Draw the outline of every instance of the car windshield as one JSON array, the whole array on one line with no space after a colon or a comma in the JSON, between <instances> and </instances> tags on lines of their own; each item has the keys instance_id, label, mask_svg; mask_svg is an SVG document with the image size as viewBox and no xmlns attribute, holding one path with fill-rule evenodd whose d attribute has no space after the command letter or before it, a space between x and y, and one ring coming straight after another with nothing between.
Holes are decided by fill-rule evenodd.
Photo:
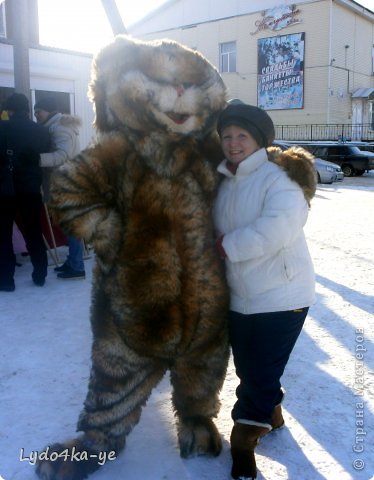
<instances>
[{"instance_id":1,"label":"car windshield","mask_svg":"<svg viewBox=\"0 0 374 480\"><path fill-rule=\"evenodd\" d=\"M303 145L306 149L310 151L316 155L343 155L348 156L355 155L362 156L363 152L356 146L346 145L316 145Z\"/></svg>"},{"instance_id":2,"label":"car windshield","mask_svg":"<svg viewBox=\"0 0 374 480\"><path fill-rule=\"evenodd\" d=\"M357 146L349 146L349 152L346 152L350 154L356 154L354 155L358 154L358 155L362 154L362 150Z\"/></svg>"}]
</instances>

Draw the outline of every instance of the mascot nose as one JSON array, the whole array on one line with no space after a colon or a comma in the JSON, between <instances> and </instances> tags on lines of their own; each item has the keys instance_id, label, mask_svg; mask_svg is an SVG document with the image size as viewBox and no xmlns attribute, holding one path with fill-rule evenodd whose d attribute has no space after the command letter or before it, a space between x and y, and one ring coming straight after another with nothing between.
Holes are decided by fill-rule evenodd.
<instances>
[{"instance_id":1,"label":"mascot nose","mask_svg":"<svg viewBox=\"0 0 374 480\"><path fill-rule=\"evenodd\" d=\"M182 96L185 91L184 87L182 86L184 85L179 85L175 86L175 87L177 94L179 97Z\"/></svg>"}]
</instances>

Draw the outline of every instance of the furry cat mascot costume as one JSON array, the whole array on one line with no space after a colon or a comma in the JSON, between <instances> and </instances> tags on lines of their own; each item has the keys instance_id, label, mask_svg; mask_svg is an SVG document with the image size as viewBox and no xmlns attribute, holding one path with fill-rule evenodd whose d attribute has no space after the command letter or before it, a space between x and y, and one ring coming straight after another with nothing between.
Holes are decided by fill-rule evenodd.
<instances>
[{"instance_id":1,"label":"furry cat mascot costume","mask_svg":"<svg viewBox=\"0 0 374 480\"><path fill-rule=\"evenodd\" d=\"M61 167L56 174L52 188L52 205L57 219L65 230L93 245L96 255L92 295L91 320L93 334L92 365L87 397L78 424L78 430L84 432L79 438L47 448L50 456L54 451L54 461L40 460L36 473L44 480L81 480L99 467L97 455L101 452L119 452L124 448L126 437L139 420L142 408L156 385L169 369L173 389L172 400L177 420L177 429L181 455L185 457L203 454L217 456L221 449L221 438L212 420L219 411L219 394L225 375L229 352L226 327L227 293L220 261L215 251L211 209L217 186L216 166L222 157L215 129L217 117L226 104L226 89L216 69L198 53L171 41L141 42L120 35L95 58L90 89L95 108L98 143ZM79 462L71 460L78 453Z\"/></svg>"}]
</instances>

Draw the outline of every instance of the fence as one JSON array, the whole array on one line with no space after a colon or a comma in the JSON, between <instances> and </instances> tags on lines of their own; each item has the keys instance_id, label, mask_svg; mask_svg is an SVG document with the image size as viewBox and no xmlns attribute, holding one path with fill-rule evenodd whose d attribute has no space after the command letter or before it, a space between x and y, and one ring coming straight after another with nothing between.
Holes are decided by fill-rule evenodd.
<instances>
[{"instance_id":1,"label":"fence","mask_svg":"<svg viewBox=\"0 0 374 480\"><path fill-rule=\"evenodd\" d=\"M341 140L346 141L359 141L374 142L374 126L370 124L358 124L354 125L350 124L305 124L303 125L275 125L276 135L276 139L281 140L301 140L312 141L316 140L327 141L337 141Z\"/></svg>"}]
</instances>

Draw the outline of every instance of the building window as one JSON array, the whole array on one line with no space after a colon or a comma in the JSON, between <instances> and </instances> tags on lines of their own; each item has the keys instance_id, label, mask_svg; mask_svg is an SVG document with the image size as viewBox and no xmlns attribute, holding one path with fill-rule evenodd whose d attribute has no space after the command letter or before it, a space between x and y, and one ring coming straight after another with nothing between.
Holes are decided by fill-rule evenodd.
<instances>
[{"instance_id":1,"label":"building window","mask_svg":"<svg viewBox=\"0 0 374 480\"><path fill-rule=\"evenodd\" d=\"M225 43L220 43L220 73L229 72L236 72L236 42L229 42Z\"/></svg>"},{"instance_id":2,"label":"building window","mask_svg":"<svg viewBox=\"0 0 374 480\"><path fill-rule=\"evenodd\" d=\"M370 125L369 127L371 131L374 131L374 102L370 102L370 108L369 119Z\"/></svg>"},{"instance_id":3,"label":"building window","mask_svg":"<svg viewBox=\"0 0 374 480\"><path fill-rule=\"evenodd\" d=\"M52 97L56 101L59 112L67 114L71 114L70 101L70 94L66 92L47 91L41 90L35 90L35 103L36 103L43 98L48 97Z\"/></svg>"},{"instance_id":4,"label":"building window","mask_svg":"<svg viewBox=\"0 0 374 480\"><path fill-rule=\"evenodd\" d=\"M5 9L5 1L0 4L0 38L6 38L6 28Z\"/></svg>"}]
</instances>

